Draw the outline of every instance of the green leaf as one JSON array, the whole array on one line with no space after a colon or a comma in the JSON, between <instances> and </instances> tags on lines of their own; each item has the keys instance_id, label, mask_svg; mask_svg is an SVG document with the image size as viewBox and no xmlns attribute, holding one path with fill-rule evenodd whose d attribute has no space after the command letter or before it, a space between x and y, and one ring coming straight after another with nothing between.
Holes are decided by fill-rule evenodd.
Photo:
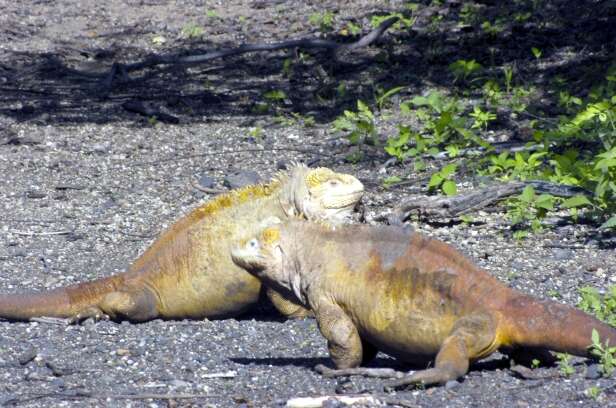
<instances>
[{"instance_id":1,"label":"green leaf","mask_svg":"<svg viewBox=\"0 0 616 408\"><path fill-rule=\"evenodd\" d=\"M520 197L521 200L528 203L529 202L533 201L535 197L535 193L534 189L532 185L527 185L521 194Z\"/></svg>"},{"instance_id":2,"label":"green leaf","mask_svg":"<svg viewBox=\"0 0 616 408\"><path fill-rule=\"evenodd\" d=\"M600 343L600 341L599 334L596 329L593 328L591 334L592 343L595 345L601 344Z\"/></svg>"},{"instance_id":3,"label":"green leaf","mask_svg":"<svg viewBox=\"0 0 616 408\"><path fill-rule=\"evenodd\" d=\"M451 175L456 171L457 165L452 163L445 166L441 169L439 173L443 178L447 178Z\"/></svg>"},{"instance_id":4,"label":"green leaf","mask_svg":"<svg viewBox=\"0 0 616 408\"><path fill-rule=\"evenodd\" d=\"M448 196L451 196L457 194L457 188L455 183L451 180L447 180L443 183L442 188L443 192Z\"/></svg>"},{"instance_id":5,"label":"green leaf","mask_svg":"<svg viewBox=\"0 0 616 408\"><path fill-rule=\"evenodd\" d=\"M541 194L541 195L537 197L535 205L538 208L542 208L548 210L553 210L554 198L555 197L549 194Z\"/></svg>"},{"instance_id":6,"label":"green leaf","mask_svg":"<svg viewBox=\"0 0 616 408\"><path fill-rule=\"evenodd\" d=\"M390 176L383 180L383 183L385 187L388 187L396 183L398 183L403 180L400 177L396 176Z\"/></svg>"},{"instance_id":7,"label":"green leaf","mask_svg":"<svg viewBox=\"0 0 616 408\"><path fill-rule=\"evenodd\" d=\"M428 186L429 189L432 188L439 186L444 180L444 179L440 174L436 173L431 176Z\"/></svg>"},{"instance_id":8,"label":"green leaf","mask_svg":"<svg viewBox=\"0 0 616 408\"><path fill-rule=\"evenodd\" d=\"M592 204L585 195L577 195L575 196L567 199L560 205L566 208L574 208L583 206L588 205L592 205Z\"/></svg>"},{"instance_id":9,"label":"green leaf","mask_svg":"<svg viewBox=\"0 0 616 408\"><path fill-rule=\"evenodd\" d=\"M598 228L600 229L616 228L616 216L613 216L609 219Z\"/></svg>"}]
</instances>

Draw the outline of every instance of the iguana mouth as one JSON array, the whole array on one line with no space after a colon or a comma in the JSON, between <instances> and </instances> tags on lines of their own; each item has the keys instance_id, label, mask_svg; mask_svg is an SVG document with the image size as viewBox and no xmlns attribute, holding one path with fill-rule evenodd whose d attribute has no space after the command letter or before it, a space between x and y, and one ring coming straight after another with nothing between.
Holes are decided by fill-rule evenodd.
<instances>
[{"instance_id":1,"label":"iguana mouth","mask_svg":"<svg viewBox=\"0 0 616 408\"><path fill-rule=\"evenodd\" d=\"M325 197L322 201L323 207L327 209L341 209L350 208L354 207L359 200L363 196L363 191L356 193Z\"/></svg>"}]
</instances>

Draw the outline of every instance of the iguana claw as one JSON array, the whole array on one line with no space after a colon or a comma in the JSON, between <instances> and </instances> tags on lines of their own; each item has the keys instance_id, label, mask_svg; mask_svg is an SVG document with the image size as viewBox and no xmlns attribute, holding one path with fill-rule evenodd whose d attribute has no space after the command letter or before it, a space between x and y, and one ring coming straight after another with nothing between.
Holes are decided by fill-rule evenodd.
<instances>
[{"instance_id":1,"label":"iguana claw","mask_svg":"<svg viewBox=\"0 0 616 408\"><path fill-rule=\"evenodd\" d=\"M68 324L79 324L90 318L97 322L103 320L110 320L110 316L106 314L101 310L97 307L92 306L76 314L68 319Z\"/></svg>"}]
</instances>

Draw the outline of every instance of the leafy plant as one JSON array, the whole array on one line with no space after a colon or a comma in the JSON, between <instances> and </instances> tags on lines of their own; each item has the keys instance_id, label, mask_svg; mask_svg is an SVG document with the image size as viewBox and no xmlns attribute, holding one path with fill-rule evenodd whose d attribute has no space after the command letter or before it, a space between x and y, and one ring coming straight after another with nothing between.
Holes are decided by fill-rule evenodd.
<instances>
[{"instance_id":1,"label":"leafy plant","mask_svg":"<svg viewBox=\"0 0 616 408\"><path fill-rule=\"evenodd\" d=\"M478 5L473 3L463 3L459 13L460 18L462 23L472 25L476 24L479 20L480 14L480 9Z\"/></svg>"},{"instance_id":2,"label":"leafy plant","mask_svg":"<svg viewBox=\"0 0 616 408\"><path fill-rule=\"evenodd\" d=\"M482 30L487 34L492 37L495 37L505 29L504 22L505 21L499 20L498 20L493 23L489 21L484 21L481 25Z\"/></svg>"},{"instance_id":3,"label":"leafy plant","mask_svg":"<svg viewBox=\"0 0 616 408\"><path fill-rule=\"evenodd\" d=\"M284 101L287 97L286 93L285 92L281 90L275 89L276 90L271 90L266 92L263 94L264 98L270 101L275 102L279 102Z\"/></svg>"},{"instance_id":4,"label":"leafy plant","mask_svg":"<svg viewBox=\"0 0 616 408\"><path fill-rule=\"evenodd\" d=\"M496 115L490 112L484 111L478 106L475 106L473 112L469 115L474 118L474 122L471 128L482 128L484 131L487 130L488 123L496 119Z\"/></svg>"},{"instance_id":5,"label":"leafy plant","mask_svg":"<svg viewBox=\"0 0 616 408\"><path fill-rule=\"evenodd\" d=\"M312 13L309 17L309 22L313 25L318 27L320 31L324 32L331 31L333 27L334 20L335 14L327 9L326 11Z\"/></svg>"},{"instance_id":6,"label":"leafy plant","mask_svg":"<svg viewBox=\"0 0 616 408\"><path fill-rule=\"evenodd\" d=\"M590 353L599 360L599 365L604 376L609 378L616 369L616 346L609 347L609 339L603 344L597 331L594 328L591 335L592 343L589 349Z\"/></svg>"},{"instance_id":7,"label":"leafy plant","mask_svg":"<svg viewBox=\"0 0 616 408\"><path fill-rule=\"evenodd\" d=\"M340 31L341 35L349 35L356 36L360 34L361 32L361 26L351 21L348 21L343 29Z\"/></svg>"},{"instance_id":8,"label":"leafy plant","mask_svg":"<svg viewBox=\"0 0 616 408\"><path fill-rule=\"evenodd\" d=\"M391 187L391 186L401 182L402 180L400 177L396 176L391 176L389 177L388 177L383 180L383 184L385 188Z\"/></svg>"},{"instance_id":9,"label":"leafy plant","mask_svg":"<svg viewBox=\"0 0 616 408\"><path fill-rule=\"evenodd\" d=\"M598 400L601 394L601 388L600 388L596 386L592 386L587 389L586 390L585 392L588 397L594 400Z\"/></svg>"},{"instance_id":10,"label":"leafy plant","mask_svg":"<svg viewBox=\"0 0 616 408\"><path fill-rule=\"evenodd\" d=\"M479 71L483 68L476 60L466 60L460 59L449 65L449 68L455 76L455 82L461 79L466 81L469 76Z\"/></svg>"},{"instance_id":11,"label":"leafy plant","mask_svg":"<svg viewBox=\"0 0 616 408\"><path fill-rule=\"evenodd\" d=\"M404 29L409 29L413 25L416 20L416 17L407 17L399 12L393 12L395 13L390 13L386 15L380 15L372 16L371 21L371 26L374 28L378 27L382 22L389 19L393 17L397 17L398 21L391 27L397 30Z\"/></svg>"},{"instance_id":12,"label":"leafy plant","mask_svg":"<svg viewBox=\"0 0 616 408\"><path fill-rule=\"evenodd\" d=\"M386 91L377 87L376 101L378 110L382 110L387 102L389 101L392 96L398 93L406 87L399 86L390 89Z\"/></svg>"},{"instance_id":13,"label":"leafy plant","mask_svg":"<svg viewBox=\"0 0 616 408\"><path fill-rule=\"evenodd\" d=\"M215 10L206 10L206 16L211 19L219 19L220 17Z\"/></svg>"},{"instance_id":14,"label":"leafy plant","mask_svg":"<svg viewBox=\"0 0 616 408\"><path fill-rule=\"evenodd\" d=\"M204 33L204 29L196 24L197 23L192 22L184 26L181 31L184 38L191 39L201 38L202 37Z\"/></svg>"},{"instance_id":15,"label":"leafy plant","mask_svg":"<svg viewBox=\"0 0 616 408\"><path fill-rule=\"evenodd\" d=\"M499 84L493 80L488 80L484 85L482 89L483 95L486 102L491 104L497 106L501 104L504 96Z\"/></svg>"},{"instance_id":16,"label":"leafy plant","mask_svg":"<svg viewBox=\"0 0 616 408\"><path fill-rule=\"evenodd\" d=\"M539 49L535 47L532 47L531 50L532 53L535 58L537 59L541 58L542 54L542 51Z\"/></svg>"},{"instance_id":17,"label":"leafy plant","mask_svg":"<svg viewBox=\"0 0 616 408\"><path fill-rule=\"evenodd\" d=\"M597 289L588 286L580 288L579 292L581 299L577 306L580 309L588 313L593 315L598 319L603 321L612 326L616 327L616 285L609 288L605 295L602 296Z\"/></svg>"},{"instance_id":18,"label":"leafy plant","mask_svg":"<svg viewBox=\"0 0 616 408\"><path fill-rule=\"evenodd\" d=\"M549 194L536 195L534 188L530 185L527 185L520 195L510 199L507 203L508 207L507 215L514 226L525 225L529 224L534 233L540 231L542 227L540 220L545 217L546 212L554 209L555 197Z\"/></svg>"},{"instance_id":19,"label":"leafy plant","mask_svg":"<svg viewBox=\"0 0 616 408\"><path fill-rule=\"evenodd\" d=\"M571 95L569 92L565 91L560 91L559 94L559 104L567 109L569 109L573 107L574 106L578 106L582 105L582 99Z\"/></svg>"},{"instance_id":20,"label":"leafy plant","mask_svg":"<svg viewBox=\"0 0 616 408\"><path fill-rule=\"evenodd\" d=\"M555 353L558 360L556 363L559 367L560 372L563 376L568 377L575 373L575 368L571 364L571 356L567 353Z\"/></svg>"},{"instance_id":21,"label":"leafy plant","mask_svg":"<svg viewBox=\"0 0 616 408\"><path fill-rule=\"evenodd\" d=\"M508 65L507 65L502 68L503 71L506 90L507 93L510 93L511 91L513 80L513 74L514 70L512 66Z\"/></svg>"},{"instance_id":22,"label":"leafy plant","mask_svg":"<svg viewBox=\"0 0 616 408\"><path fill-rule=\"evenodd\" d=\"M539 367L541 363L540 360L536 359L532 359L531 364L531 368L534 369L535 369Z\"/></svg>"},{"instance_id":23,"label":"leafy plant","mask_svg":"<svg viewBox=\"0 0 616 408\"><path fill-rule=\"evenodd\" d=\"M449 164L444 166L441 170L433 174L430 179L428 186L429 191L433 191L439 189L443 191L446 195L451 196L457 194L457 188L456 184L452 179L453 175L454 175L457 168L457 164Z\"/></svg>"},{"instance_id":24,"label":"leafy plant","mask_svg":"<svg viewBox=\"0 0 616 408\"><path fill-rule=\"evenodd\" d=\"M345 110L343 114L334 121L334 130L344 132L352 144L361 144L370 139L374 144L378 144L376 127L375 126L375 119L374 115L366 103L358 99L357 104L357 111L351 111Z\"/></svg>"}]
</instances>

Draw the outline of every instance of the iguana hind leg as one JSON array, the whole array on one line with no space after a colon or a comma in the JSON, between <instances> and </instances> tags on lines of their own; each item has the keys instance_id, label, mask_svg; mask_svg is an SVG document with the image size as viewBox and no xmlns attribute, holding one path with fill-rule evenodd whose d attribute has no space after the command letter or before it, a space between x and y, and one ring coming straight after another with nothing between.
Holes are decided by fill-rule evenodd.
<instances>
[{"instance_id":1,"label":"iguana hind leg","mask_svg":"<svg viewBox=\"0 0 616 408\"><path fill-rule=\"evenodd\" d=\"M448 381L458 379L467 373L471 361L489 354L496 346L494 342L496 331L493 320L490 316L478 314L464 317L457 321L451 333L444 341L440 348L435 360L435 367L417 371L399 380L386 384L385 388L390 390L414 384L430 385L435 384L444 384Z\"/></svg>"},{"instance_id":2,"label":"iguana hind leg","mask_svg":"<svg viewBox=\"0 0 616 408\"><path fill-rule=\"evenodd\" d=\"M126 288L128 289L115 291L106 294L98 304L89 306L77 313L69 319L69 323L78 323L89 318L92 318L98 321L108 319L119 320L124 319L136 322L140 322L152 319L158 317L158 312L156 306L156 298L152 291L147 288L138 289Z\"/></svg>"}]
</instances>

